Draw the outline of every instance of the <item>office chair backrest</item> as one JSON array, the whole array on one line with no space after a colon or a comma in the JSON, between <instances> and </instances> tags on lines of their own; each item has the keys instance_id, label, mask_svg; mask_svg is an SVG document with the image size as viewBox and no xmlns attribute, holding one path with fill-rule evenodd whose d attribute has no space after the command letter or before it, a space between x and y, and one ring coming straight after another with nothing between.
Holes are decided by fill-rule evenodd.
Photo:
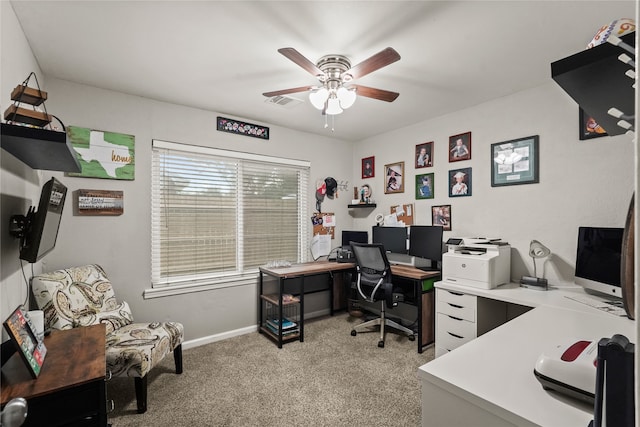
<instances>
[{"instance_id":1,"label":"office chair backrest","mask_svg":"<svg viewBox=\"0 0 640 427\"><path fill-rule=\"evenodd\" d=\"M386 301L388 308L393 306L393 300L391 280L391 269L383 244L374 244L352 243L352 248L356 261L358 275L356 284L359 294L366 300L372 302L382 298Z\"/></svg>"},{"instance_id":2,"label":"office chair backrest","mask_svg":"<svg viewBox=\"0 0 640 427\"><path fill-rule=\"evenodd\" d=\"M376 285L381 277L386 276L390 279L390 266L383 244L365 244L352 242L351 246L354 254L359 273L362 275L361 280L366 284Z\"/></svg>"}]
</instances>

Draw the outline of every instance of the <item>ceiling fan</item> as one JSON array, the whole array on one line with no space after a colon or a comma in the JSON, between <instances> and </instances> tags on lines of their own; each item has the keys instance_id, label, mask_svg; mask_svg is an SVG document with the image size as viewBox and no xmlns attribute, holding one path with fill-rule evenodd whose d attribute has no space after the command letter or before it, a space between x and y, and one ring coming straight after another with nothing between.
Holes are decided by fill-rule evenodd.
<instances>
[{"instance_id":1,"label":"ceiling fan","mask_svg":"<svg viewBox=\"0 0 640 427\"><path fill-rule=\"evenodd\" d=\"M342 55L332 54L324 56L315 64L299 53L296 49L289 47L280 49L277 51L318 79L320 86L304 86L263 93L264 97L270 97L308 91L310 101L315 108L322 110L323 114L332 115L340 114L354 103L357 95L384 101L391 102L398 97L400 93L354 84L350 82L399 60L400 56L393 48L389 47L352 67L348 58Z\"/></svg>"}]
</instances>

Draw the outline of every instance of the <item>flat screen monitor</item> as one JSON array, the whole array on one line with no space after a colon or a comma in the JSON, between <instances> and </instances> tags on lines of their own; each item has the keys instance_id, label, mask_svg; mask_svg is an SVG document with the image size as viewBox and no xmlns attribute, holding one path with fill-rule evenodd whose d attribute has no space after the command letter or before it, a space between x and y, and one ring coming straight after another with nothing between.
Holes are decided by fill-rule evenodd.
<instances>
[{"instance_id":1,"label":"flat screen monitor","mask_svg":"<svg viewBox=\"0 0 640 427\"><path fill-rule=\"evenodd\" d=\"M348 231L342 230L342 249L349 249L351 241L352 242L368 244L368 231Z\"/></svg>"},{"instance_id":2,"label":"flat screen monitor","mask_svg":"<svg viewBox=\"0 0 640 427\"><path fill-rule=\"evenodd\" d=\"M373 226L372 231L372 242L382 244L387 252L403 254L407 253L407 227L395 227Z\"/></svg>"},{"instance_id":3,"label":"flat screen monitor","mask_svg":"<svg viewBox=\"0 0 640 427\"><path fill-rule=\"evenodd\" d=\"M575 283L589 290L608 295L622 298L620 269L621 271L623 228L587 227L579 227L578 232L577 248L575 272Z\"/></svg>"},{"instance_id":4,"label":"flat screen monitor","mask_svg":"<svg viewBox=\"0 0 640 427\"><path fill-rule=\"evenodd\" d=\"M52 179L45 183L42 189L37 210L30 208L25 218L25 227L20 250L20 258L29 262L33 263L39 260L52 250L55 246L62 215L67 189L61 182L54 178L50 178Z\"/></svg>"},{"instance_id":5,"label":"flat screen monitor","mask_svg":"<svg viewBox=\"0 0 640 427\"><path fill-rule=\"evenodd\" d=\"M442 261L443 245L443 226L412 225L409 230L409 255L431 260L432 262L432 267L436 267L433 264L436 263L436 265Z\"/></svg>"}]
</instances>

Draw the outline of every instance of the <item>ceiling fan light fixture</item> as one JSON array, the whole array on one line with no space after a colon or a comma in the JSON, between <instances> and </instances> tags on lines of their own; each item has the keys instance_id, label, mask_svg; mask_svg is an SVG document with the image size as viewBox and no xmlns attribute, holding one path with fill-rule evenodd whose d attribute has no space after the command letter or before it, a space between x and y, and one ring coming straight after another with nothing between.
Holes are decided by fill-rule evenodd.
<instances>
[{"instance_id":1,"label":"ceiling fan light fixture","mask_svg":"<svg viewBox=\"0 0 640 427\"><path fill-rule=\"evenodd\" d=\"M315 91L311 91L309 94L309 99L311 103L315 108L319 110L323 110L326 102L329 96L329 91L325 87L321 87L321 88Z\"/></svg>"},{"instance_id":2,"label":"ceiling fan light fixture","mask_svg":"<svg viewBox=\"0 0 640 427\"><path fill-rule=\"evenodd\" d=\"M344 111L343 110L340 106L339 100L337 98L333 97L329 99L328 98L327 105L326 114L329 115L336 115L340 114Z\"/></svg>"},{"instance_id":3,"label":"ceiling fan light fixture","mask_svg":"<svg viewBox=\"0 0 640 427\"><path fill-rule=\"evenodd\" d=\"M348 89L342 86L337 90L336 95L340 103L341 109L347 109L351 107L354 103L356 99L356 94L355 89Z\"/></svg>"}]
</instances>

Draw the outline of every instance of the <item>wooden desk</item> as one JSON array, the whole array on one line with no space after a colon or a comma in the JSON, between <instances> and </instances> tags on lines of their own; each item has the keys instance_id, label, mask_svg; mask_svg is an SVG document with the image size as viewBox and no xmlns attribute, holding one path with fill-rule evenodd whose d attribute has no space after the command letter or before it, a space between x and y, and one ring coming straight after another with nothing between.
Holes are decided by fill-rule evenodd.
<instances>
[{"instance_id":1,"label":"wooden desk","mask_svg":"<svg viewBox=\"0 0 640 427\"><path fill-rule=\"evenodd\" d=\"M301 279L300 287L298 291L300 296L300 306L299 335L294 336L302 342L304 338L304 321L303 317L304 301L304 278L315 275L349 271L355 269L355 263L340 263L332 261L318 261L292 265L288 267L278 267L274 268L260 267L260 287L259 294L263 295L263 282L265 274L279 279L280 310L283 307L282 297L285 280L297 278ZM433 343L435 335L434 326L434 295L433 290L422 292L422 280L439 277L439 272L424 271L411 266L397 265L392 265L391 269L394 276L410 280L414 285L415 293L417 297L418 319L418 352L422 353L425 346ZM331 315L335 308L342 307L346 297L344 281L331 274L331 282L329 286L331 306ZM265 333L263 326L263 303L260 303L258 324L262 326L258 329ZM281 335L275 336L268 333L264 335L276 340L280 349L285 341Z\"/></svg>"},{"instance_id":2,"label":"wooden desk","mask_svg":"<svg viewBox=\"0 0 640 427\"><path fill-rule=\"evenodd\" d=\"M1 403L2 407L15 397L24 397L28 403L28 415L23 427L34 426L53 426L75 424L107 427L105 375L106 371L105 340L105 326L100 324L86 327L80 327L65 331L53 330L49 336L45 337L47 352L41 372L37 379L32 379L26 367L18 354L14 354L2 368Z\"/></svg>"}]
</instances>

